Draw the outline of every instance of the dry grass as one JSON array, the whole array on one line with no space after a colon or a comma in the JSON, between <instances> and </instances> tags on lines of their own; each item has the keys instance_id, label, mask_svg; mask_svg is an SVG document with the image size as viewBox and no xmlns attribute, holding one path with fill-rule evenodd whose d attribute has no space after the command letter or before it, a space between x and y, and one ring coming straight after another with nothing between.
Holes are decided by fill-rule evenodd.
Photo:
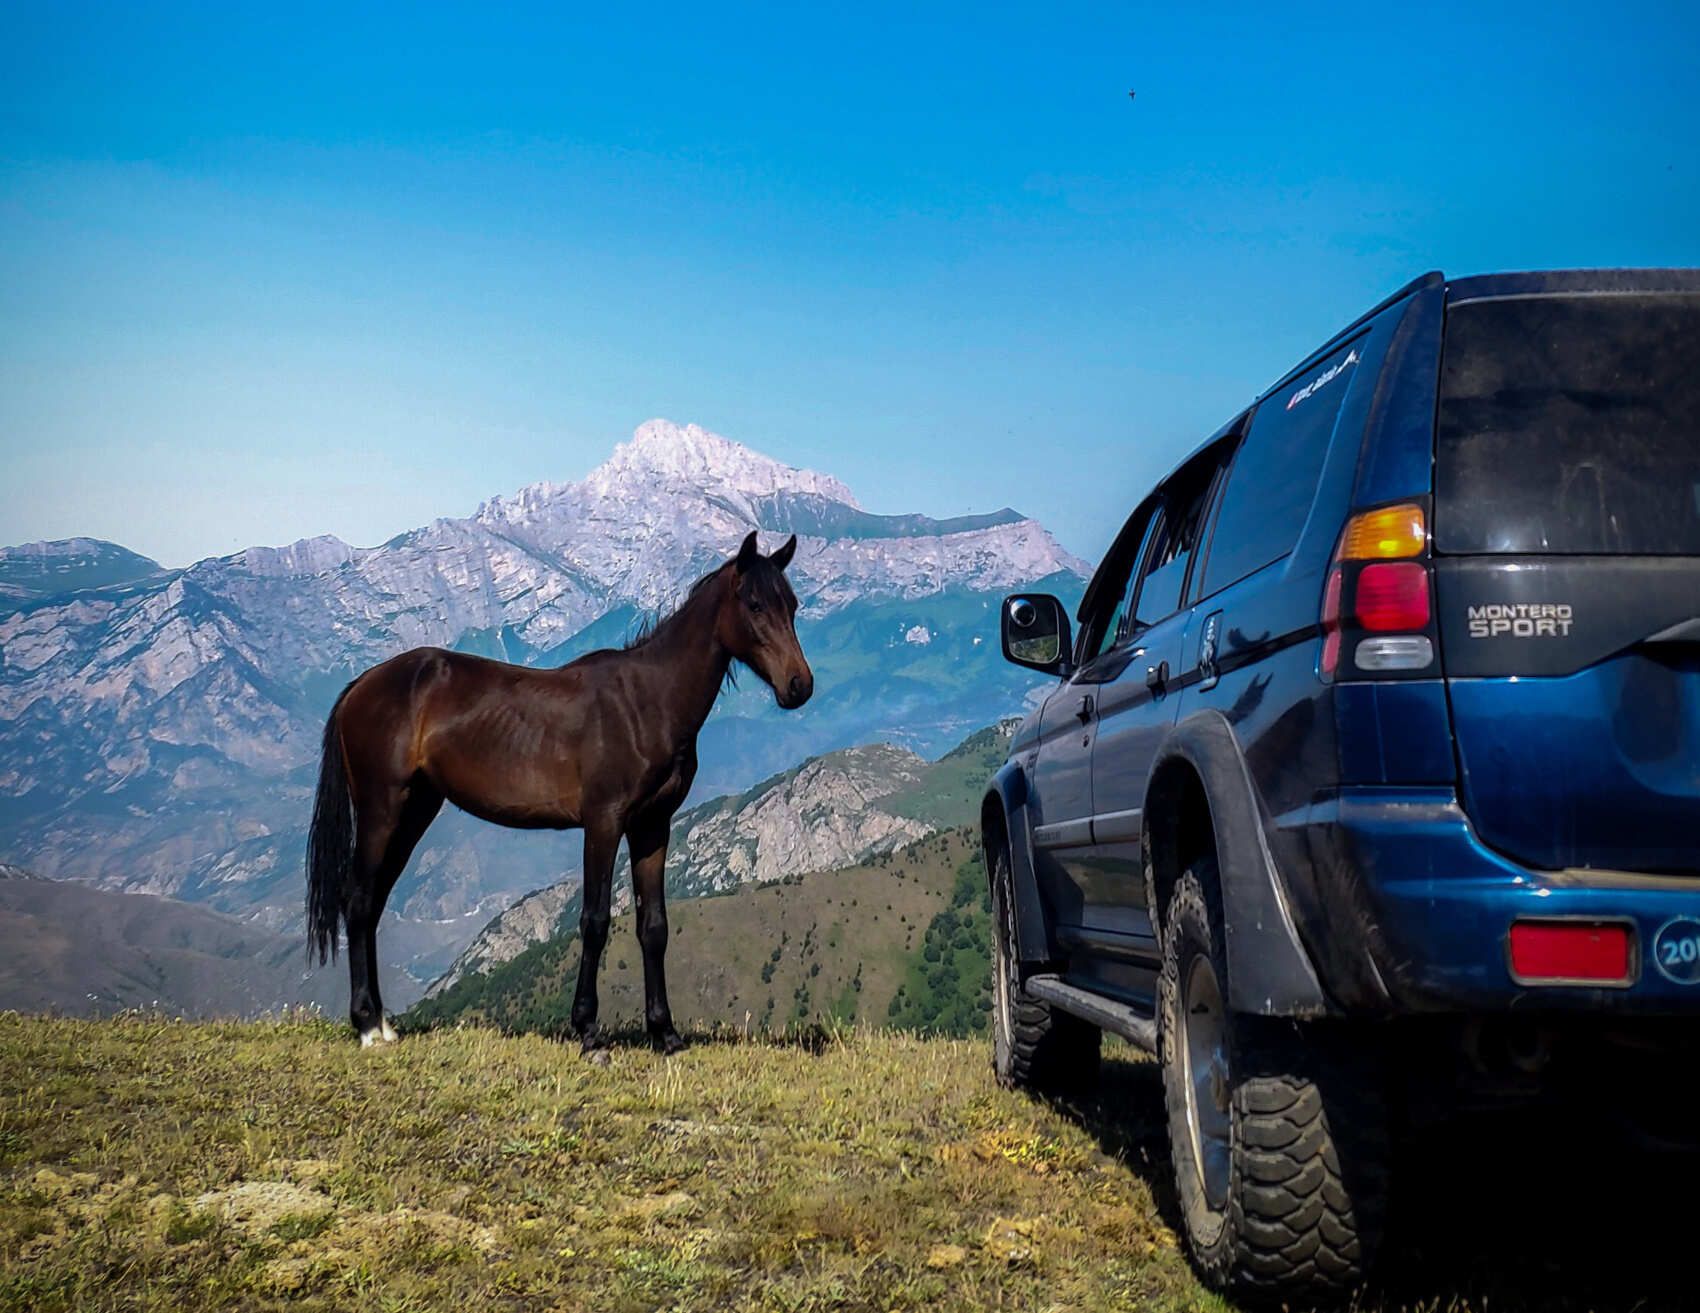
<instances>
[{"instance_id":1,"label":"dry grass","mask_svg":"<svg viewBox=\"0 0 1700 1313\"><path fill-rule=\"evenodd\" d=\"M696 1047L669 1061L625 1045L601 1068L550 1039L465 1028L412 1036L395 1048L361 1052L340 1026L314 1020L196 1025L144 1017L87 1022L0 1016L0 1309L541 1309L1227 1309L1195 1283L1170 1227L1153 1067L1121 1053L1098 1100L1071 1108L1050 1107L993 1087L984 1045L854 1031L794 1044L699 1034ZM1529 1248L1527 1232L1477 1236L1480 1189L1453 1186L1444 1203L1479 1243L1460 1259L1445 1229L1396 1259L1395 1289L1361 1299L1364 1309L1682 1308L1645 1299L1647 1267L1591 1222L1585 1232L1616 1248L1585 1256L1565 1237L1551 1253ZM1595 1261L1596 1284L1563 1268Z\"/></svg>"},{"instance_id":2,"label":"dry grass","mask_svg":"<svg viewBox=\"0 0 1700 1313\"><path fill-rule=\"evenodd\" d=\"M636 1047L618 1047L603 1068L548 1040L466 1028L415 1036L393 1049L362 1052L327 1022L192 1025L144 1018L83 1022L0 1017L0 1308L42 1310L164 1307L535 1308L756 1308L1207 1307L1142 1181L1103 1153L1088 1131L1042 1106L992 1088L982 1045L850 1033L812 1046L708 1040L669 1062Z\"/></svg>"}]
</instances>

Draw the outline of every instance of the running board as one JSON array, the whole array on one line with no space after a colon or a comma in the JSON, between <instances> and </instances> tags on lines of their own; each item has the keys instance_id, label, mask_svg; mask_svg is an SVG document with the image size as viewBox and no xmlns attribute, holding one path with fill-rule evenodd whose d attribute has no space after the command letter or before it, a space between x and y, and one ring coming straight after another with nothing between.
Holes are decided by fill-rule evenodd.
<instances>
[{"instance_id":1,"label":"running board","mask_svg":"<svg viewBox=\"0 0 1700 1313\"><path fill-rule=\"evenodd\" d=\"M1056 975L1045 974L1028 977L1024 987L1027 993L1095 1026L1118 1035L1154 1055L1157 1051L1157 1027L1155 1019L1133 1008L1069 984Z\"/></svg>"}]
</instances>

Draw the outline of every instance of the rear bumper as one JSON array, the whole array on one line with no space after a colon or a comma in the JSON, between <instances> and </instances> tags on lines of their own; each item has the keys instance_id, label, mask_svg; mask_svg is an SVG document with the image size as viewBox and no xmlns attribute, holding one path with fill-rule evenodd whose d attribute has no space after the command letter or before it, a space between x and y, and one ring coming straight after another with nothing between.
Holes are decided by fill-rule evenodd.
<instances>
[{"instance_id":1,"label":"rear bumper","mask_svg":"<svg viewBox=\"0 0 1700 1313\"><path fill-rule=\"evenodd\" d=\"M1278 821L1276 847L1296 858L1291 890L1296 921L1332 998L1346 1011L1553 1012L1700 1016L1700 984L1683 984L1662 974L1651 957L1658 930L1677 917L1700 917L1700 877L1659 877L1607 872L1545 872L1523 867L1482 844L1449 788L1367 788L1349 790ZM1510 926L1520 918L1573 918L1623 922L1633 927L1632 980L1624 987L1521 985L1511 977L1508 946Z\"/></svg>"}]
</instances>

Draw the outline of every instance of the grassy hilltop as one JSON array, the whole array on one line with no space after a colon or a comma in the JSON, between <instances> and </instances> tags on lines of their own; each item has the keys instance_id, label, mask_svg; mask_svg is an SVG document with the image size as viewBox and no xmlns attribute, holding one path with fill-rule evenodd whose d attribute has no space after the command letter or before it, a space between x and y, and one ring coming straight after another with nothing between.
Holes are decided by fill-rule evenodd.
<instances>
[{"instance_id":1,"label":"grassy hilltop","mask_svg":"<svg viewBox=\"0 0 1700 1313\"><path fill-rule=\"evenodd\" d=\"M605 1068L548 1039L467 1027L412 1035L396 1048L360 1051L342 1026L322 1021L192 1023L135 1017L79 1022L0 1014L0 1310L33 1313L142 1309L578 1310L842 1309L1223 1310L1231 1307L1200 1289L1176 1246L1156 1067L1118 1047L1095 1099L1053 1107L994 1087L985 1044L854 1029L790 1043L697 1032L693 1049L666 1061L635 1045L616 1048ZM1495 1139L1412 1146L1413 1158L1435 1157L1428 1184L1404 1198L1405 1228L1383 1288L1353 1301L1364 1313L1513 1313L1692 1309L1692 1200L1677 1162L1630 1166L1587 1151L1572 1125L1516 1159Z\"/></svg>"},{"instance_id":2,"label":"grassy hilltop","mask_svg":"<svg viewBox=\"0 0 1700 1313\"><path fill-rule=\"evenodd\" d=\"M550 1040L462 1028L413 1036L393 1049L362 1052L329 1022L198 1024L130 1018L99 1023L7 1017L0 1030L0 1309L54 1311L136 1308L759 1308L1216 1307L1199 1292L1145 1181L1107 1155L1092 1134L1062 1115L992 1086L983 1044L859 1032L799 1045L710 1038L670 1062L637 1047L617 1048L605 1069Z\"/></svg>"}]
</instances>

